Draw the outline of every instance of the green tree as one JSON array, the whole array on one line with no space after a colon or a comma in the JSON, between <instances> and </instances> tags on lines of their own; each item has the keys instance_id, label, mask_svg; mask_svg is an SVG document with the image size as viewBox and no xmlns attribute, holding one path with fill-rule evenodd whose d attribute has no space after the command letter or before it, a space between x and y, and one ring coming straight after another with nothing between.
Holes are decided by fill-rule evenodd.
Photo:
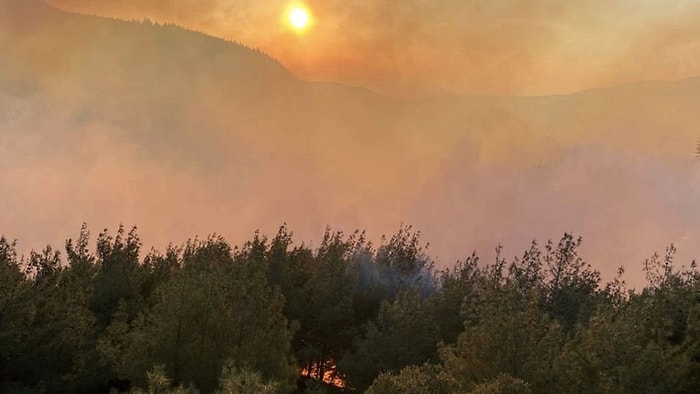
<instances>
[{"instance_id":1,"label":"green tree","mask_svg":"<svg viewBox=\"0 0 700 394\"><path fill-rule=\"evenodd\" d=\"M530 385L521 379L515 378L506 374L499 374L498 376L476 386L470 393L473 394L527 394L531 393Z\"/></svg>"},{"instance_id":2,"label":"green tree","mask_svg":"<svg viewBox=\"0 0 700 394\"><path fill-rule=\"evenodd\" d=\"M520 292L538 291L542 297L542 304L551 317L557 319L567 333L573 332L577 325L584 324L596 310L598 303L602 301L602 294L600 290L600 273L595 270L578 255L578 250L582 242L581 238L575 238L571 233L565 233L556 246L550 241L544 246L544 253L534 241L530 249L526 251L521 259L517 259L509 266L509 279Z\"/></svg>"},{"instance_id":3,"label":"green tree","mask_svg":"<svg viewBox=\"0 0 700 394\"><path fill-rule=\"evenodd\" d=\"M545 283L547 292L546 299L546 307L551 316L559 321L564 329L569 332L578 324L585 324L596 309L597 305L601 298L599 293L600 273L594 269L577 254L582 242L581 238L575 239L572 234L566 233L555 248L550 241L545 248L546 253L543 257L547 272L547 279Z\"/></svg>"},{"instance_id":4,"label":"green tree","mask_svg":"<svg viewBox=\"0 0 700 394\"><path fill-rule=\"evenodd\" d=\"M383 301L377 323L370 322L366 335L358 339L352 352L347 353L340 363L340 367L353 387L360 389L367 388L381 372L395 372L406 366L420 365L437 359L437 325L425 304L416 290L408 290L399 294L397 299L392 303Z\"/></svg>"},{"instance_id":5,"label":"green tree","mask_svg":"<svg viewBox=\"0 0 700 394\"><path fill-rule=\"evenodd\" d=\"M210 237L206 242L190 241L183 249L181 268L166 284L162 285L156 305L139 319L138 329L134 334L135 351L142 351L141 359L149 365L163 363L175 384L192 382L204 392L213 391L218 385L218 377L226 359L238 367L251 367L260 372L263 378L289 382L293 379L294 371L289 355L290 330L282 313L284 298L267 285L267 269L264 263L264 256L267 251L266 241L257 236L234 256L229 245L220 237Z\"/></svg>"},{"instance_id":6,"label":"green tree","mask_svg":"<svg viewBox=\"0 0 700 394\"><path fill-rule=\"evenodd\" d=\"M59 391L69 391L78 390L95 383L99 379L92 367L93 356L94 318L87 303L88 299L83 288L76 286L76 276L70 267L63 267L59 252L47 247L40 253L32 251L26 263L26 271L30 280L30 285L23 300L24 306L24 322L22 326L23 332L20 345L21 352L13 359L13 366L25 372L20 378L26 386L32 387L36 390Z\"/></svg>"},{"instance_id":7,"label":"green tree","mask_svg":"<svg viewBox=\"0 0 700 394\"><path fill-rule=\"evenodd\" d=\"M246 368L237 368L234 363L228 362L224 365L220 380L220 394L272 394L278 392L279 384L271 381L265 382L259 373Z\"/></svg>"},{"instance_id":8,"label":"green tree","mask_svg":"<svg viewBox=\"0 0 700 394\"><path fill-rule=\"evenodd\" d=\"M549 318L548 314L540 308L540 296L535 292L522 294L508 282L499 287L492 288L485 284L471 310L465 310L465 329L454 346L444 346L441 350L441 358L447 370L452 372L464 388L471 389L477 384L494 378L503 373L525 380L537 391L556 387L558 383L556 367L557 360L564 343L564 338L560 325Z\"/></svg>"},{"instance_id":9,"label":"green tree","mask_svg":"<svg viewBox=\"0 0 700 394\"><path fill-rule=\"evenodd\" d=\"M340 232L333 233L327 228L324 238L315 255L310 269L308 286L309 294L306 317L301 322L300 339L305 346L300 359L307 369L308 375L319 380L323 379L327 372L334 373L335 365L343 351L349 347L356 332L353 304L353 295L356 278L350 268L349 259L352 248L352 242L345 240Z\"/></svg>"},{"instance_id":10,"label":"green tree","mask_svg":"<svg viewBox=\"0 0 700 394\"><path fill-rule=\"evenodd\" d=\"M376 251L376 262L379 279L384 287L384 298L393 301L399 293L408 289L416 289L422 297L426 297L434 292L436 287L433 272L433 264L425 253L429 245L421 246L420 241L420 232L413 231L411 226L402 225L397 232L387 241L383 236L382 243Z\"/></svg>"},{"instance_id":11,"label":"green tree","mask_svg":"<svg viewBox=\"0 0 700 394\"><path fill-rule=\"evenodd\" d=\"M673 262L675 248L671 245L662 259L658 254L645 261L644 267L649 284L639 293L633 293L626 297L614 297L608 306L599 310L587 326L580 330L574 340L568 344L562 357L562 363L569 379L568 385L584 392L695 392L699 387L694 377L697 367L694 357L697 341L690 328L694 321L692 313L698 301L696 294L698 275L694 265L687 269L675 270Z\"/></svg>"},{"instance_id":12,"label":"green tree","mask_svg":"<svg viewBox=\"0 0 700 394\"><path fill-rule=\"evenodd\" d=\"M171 380L168 376L164 366L162 365L154 365L153 368L145 373L146 390L138 387L129 391L133 394L198 394L200 391L193 387L186 388L182 386L173 387Z\"/></svg>"},{"instance_id":13,"label":"green tree","mask_svg":"<svg viewBox=\"0 0 700 394\"><path fill-rule=\"evenodd\" d=\"M443 271L439 278L439 290L428 299L429 307L432 318L438 325L439 331L438 340L448 344L455 343L460 333L464 331L464 320L462 310L470 309L469 304L474 302L478 293L481 274L478 267L479 257L474 253L463 262L458 263L454 268Z\"/></svg>"},{"instance_id":14,"label":"green tree","mask_svg":"<svg viewBox=\"0 0 700 394\"><path fill-rule=\"evenodd\" d=\"M121 301L126 302L126 308L130 319L134 318L145 306L144 296L142 287L146 271L139 261L141 242L134 226L127 234L123 226L120 226L116 233L115 237L110 236L106 230L99 234L96 243L96 262L98 269L94 284L94 289L91 307L96 317L100 331L108 326Z\"/></svg>"},{"instance_id":15,"label":"green tree","mask_svg":"<svg viewBox=\"0 0 700 394\"><path fill-rule=\"evenodd\" d=\"M26 317L29 313L27 306L27 301L30 296L30 283L25 276L20 267L16 250L16 241L9 242L3 235L0 239L0 380L7 385L16 380L20 379L21 369L14 363L21 355L23 351L22 346L27 324Z\"/></svg>"},{"instance_id":16,"label":"green tree","mask_svg":"<svg viewBox=\"0 0 700 394\"><path fill-rule=\"evenodd\" d=\"M406 367L395 373L383 372L375 380L365 393L370 394L447 394L459 393L459 386L457 382L451 375L444 371L441 367L429 364L421 366L412 366Z\"/></svg>"}]
</instances>

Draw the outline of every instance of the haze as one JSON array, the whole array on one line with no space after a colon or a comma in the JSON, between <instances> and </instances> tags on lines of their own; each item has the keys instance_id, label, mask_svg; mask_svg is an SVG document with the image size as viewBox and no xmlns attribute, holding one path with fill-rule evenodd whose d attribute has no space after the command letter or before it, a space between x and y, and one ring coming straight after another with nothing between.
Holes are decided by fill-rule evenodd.
<instances>
[{"instance_id":1,"label":"haze","mask_svg":"<svg viewBox=\"0 0 700 394\"><path fill-rule=\"evenodd\" d=\"M681 263L689 263L699 252L700 178L695 151L699 120L700 80L700 31L692 22L700 19L699 2L623 1L404 1L308 1L315 16L314 29L301 36L289 31L280 20L286 1L107 1L51 0L51 5L70 11L130 20L152 19L156 25L62 12L37 0L0 0L0 233L19 240L22 248L41 248L46 242L58 246L85 221L94 232L123 223L138 225L145 243L157 247L217 231L236 244L249 239L255 228L269 234L286 221L298 242L318 240L326 225L342 230L366 229L372 239L394 232L402 222L414 225L431 245L428 252L444 267L476 250L487 257L498 243L504 243L507 258L521 254L532 240L558 239L565 230L584 237L583 256L608 278L623 264L629 283L640 283L643 259L675 242Z\"/></svg>"},{"instance_id":2,"label":"haze","mask_svg":"<svg viewBox=\"0 0 700 394\"><path fill-rule=\"evenodd\" d=\"M295 74L305 79L342 82L371 88L386 93L406 95L453 93L514 95L539 95L576 92L585 89L646 80L687 78L700 74L700 2L696 0L665 1L659 0L506 0L484 1L445 0L405 0L398 4L393 0L311 0L305 1L317 16L313 33L299 37L279 23L280 14L291 0L198 0L50 0L51 4L71 11L115 17L127 20L148 18L155 21L173 23L260 49L280 61Z\"/></svg>"}]
</instances>

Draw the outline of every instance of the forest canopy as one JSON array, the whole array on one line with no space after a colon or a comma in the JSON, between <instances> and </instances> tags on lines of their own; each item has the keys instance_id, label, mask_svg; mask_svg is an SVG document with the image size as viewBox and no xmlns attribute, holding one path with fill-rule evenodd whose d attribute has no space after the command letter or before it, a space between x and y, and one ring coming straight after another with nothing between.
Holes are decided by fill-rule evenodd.
<instances>
[{"instance_id":1,"label":"forest canopy","mask_svg":"<svg viewBox=\"0 0 700 394\"><path fill-rule=\"evenodd\" d=\"M361 231L345 234L328 229L318 247L293 243L292 232L284 225L273 238L255 232L251 240L236 248L217 235L144 253L136 228L101 232L93 242L85 224L76 239L67 239L63 253L51 247L19 257L16 241L0 237L0 392L181 392L262 393L323 392L430 393L627 392L700 392L700 275L694 262L685 268L674 263L675 246L670 246L664 255L654 255L641 264L648 282L643 289L626 289L622 269L614 280L604 283L596 270L578 254L582 240L567 232L559 241L533 245L519 257L509 261L500 255L491 263L480 261L475 252L451 268L436 270L417 231L406 225L374 246Z\"/></svg>"}]
</instances>

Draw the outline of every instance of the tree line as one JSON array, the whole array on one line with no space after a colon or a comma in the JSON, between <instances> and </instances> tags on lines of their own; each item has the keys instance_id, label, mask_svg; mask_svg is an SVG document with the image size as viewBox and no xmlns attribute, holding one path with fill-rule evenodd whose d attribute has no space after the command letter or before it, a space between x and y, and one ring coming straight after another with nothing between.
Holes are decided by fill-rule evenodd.
<instances>
[{"instance_id":1,"label":"tree line","mask_svg":"<svg viewBox=\"0 0 700 394\"><path fill-rule=\"evenodd\" d=\"M137 229L100 232L92 249L89 230L84 224L77 239L66 240L64 254L50 247L20 258L15 242L0 237L0 392L267 393L326 392L411 393L649 392L700 392L700 276L694 262L688 267L676 267L673 246L643 262L648 285L642 289L626 289L622 275L604 284L599 273L578 255L581 239L566 233L557 243L534 244L520 256L508 262L499 252L494 263L483 263L475 253L447 270L436 270L417 232L406 225L374 247L360 231L347 235L327 229L319 246L296 245L286 225L271 239L258 233L241 247L233 247L218 235L189 241L161 252L152 250L143 256Z\"/></svg>"}]
</instances>

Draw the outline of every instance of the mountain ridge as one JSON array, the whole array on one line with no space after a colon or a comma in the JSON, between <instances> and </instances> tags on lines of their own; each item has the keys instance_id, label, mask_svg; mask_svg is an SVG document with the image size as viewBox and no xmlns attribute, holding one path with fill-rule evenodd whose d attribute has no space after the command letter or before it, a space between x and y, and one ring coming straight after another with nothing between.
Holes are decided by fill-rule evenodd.
<instances>
[{"instance_id":1,"label":"mountain ridge","mask_svg":"<svg viewBox=\"0 0 700 394\"><path fill-rule=\"evenodd\" d=\"M175 28L227 43L243 49L258 53L278 65L291 75L295 75L290 70L286 68L282 62L258 48L250 47L243 43L222 37L199 31L175 24L153 22L146 18L140 21L136 20L128 21L110 17L70 12L54 7L45 0L1 0L0 5L4 2L15 3L32 3L36 6L40 4L43 8L48 9L67 15L83 16L90 18L96 18L125 23L150 24L157 27ZM561 98L581 94L587 94L610 89L615 89L635 86L659 84L669 84L689 82L693 80L700 81L700 75L674 80L643 80L607 86L596 87L584 89L572 92L537 95L500 95L478 94L446 93L445 96L455 98L462 98L466 97L484 99L548 99ZM307 82L311 82L335 86L339 85L350 89L359 88L371 93L394 99L400 99L392 95L388 95L365 87L334 81L323 81L307 80Z\"/></svg>"},{"instance_id":2,"label":"mountain ridge","mask_svg":"<svg viewBox=\"0 0 700 394\"><path fill-rule=\"evenodd\" d=\"M196 49L201 52L192 54L210 55L214 52L233 59L237 54L246 56L247 68L256 68L291 76L290 72L280 62L259 50L248 47L243 44L170 24L159 24L148 21L125 21L113 18L72 13L55 8L41 0L1 0L0 9L4 10L0 15L7 35L13 33L21 39L39 34L46 34L53 29L62 29L56 32L64 42L58 40L56 44L63 44L60 49L67 50L65 41L72 41L77 45L97 44L105 36L109 36L113 39L121 35L132 36L138 30L143 30L141 39L156 40L161 36L161 40L172 39L172 36L177 35L177 40L184 41L184 47L190 50ZM32 14L34 21L25 20L30 18L23 14ZM148 33L151 37L143 36ZM22 22L26 26L19 26Z\"/></svg>"}]
</instances>

